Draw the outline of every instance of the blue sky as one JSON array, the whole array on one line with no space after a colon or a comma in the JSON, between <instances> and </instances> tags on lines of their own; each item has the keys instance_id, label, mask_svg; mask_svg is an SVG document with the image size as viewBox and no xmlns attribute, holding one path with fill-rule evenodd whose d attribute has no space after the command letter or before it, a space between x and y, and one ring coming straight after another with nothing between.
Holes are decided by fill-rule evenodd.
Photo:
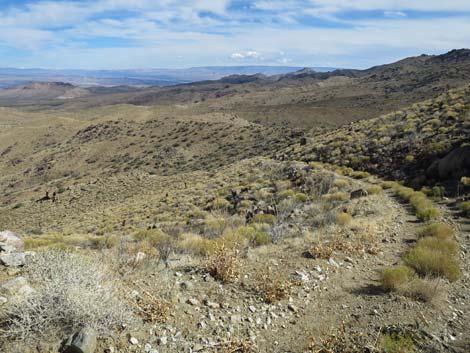
<instances>
[{"instance_id":1,"label":"blue sky","mask_svg":"<svg viewBox=\"0 0 470 353\"><path fill-rule=\"evenodd\" d=\"M443 53L451 49L470 47L470 0L217 0L10 0L0 0L0 67L29 67L99 69L152 68L164 67L173 68L214 65L262 65L325 66L362 68L393 61L411 55Z\"/></svg>"}]
</instances>

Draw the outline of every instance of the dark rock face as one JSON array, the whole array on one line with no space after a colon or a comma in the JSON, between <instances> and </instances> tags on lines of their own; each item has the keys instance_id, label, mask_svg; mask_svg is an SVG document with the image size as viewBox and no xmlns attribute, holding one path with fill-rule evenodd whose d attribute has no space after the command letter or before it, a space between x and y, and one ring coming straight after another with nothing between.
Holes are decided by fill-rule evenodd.
<instances>
[{"instance_id":1,"label":"dark rock face","mask_svg":"<svg viewBox=\"0 0 470 353\"><path fill-rule=\"evenodd\" d=\"M453 178L457 178L466 175L470 175L470 146L466 146L457 148L448 153L445 157L435 161L428 167L426 171L426 175L431 178L442 180Z\"/></svg>"}]
</instances>

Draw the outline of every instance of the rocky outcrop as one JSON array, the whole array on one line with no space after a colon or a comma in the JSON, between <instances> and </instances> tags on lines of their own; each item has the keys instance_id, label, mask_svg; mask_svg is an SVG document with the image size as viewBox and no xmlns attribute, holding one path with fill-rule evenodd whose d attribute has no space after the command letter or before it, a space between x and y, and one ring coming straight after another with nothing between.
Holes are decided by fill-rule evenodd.
<instances>
[{"instance_id":1,"label":"rocky outcrop","mask_svg":"<svg viewBox=\"0 0 470 353\"><path fill-rule=\"evenodd\" d=\"M452 178L456 178L467 175L470 175L470 146L465 146L454 149L450 152L444 157L434 162L428 167L425 174L429 177L440 180L444 180Z\"/></svg>"}]
</instances>

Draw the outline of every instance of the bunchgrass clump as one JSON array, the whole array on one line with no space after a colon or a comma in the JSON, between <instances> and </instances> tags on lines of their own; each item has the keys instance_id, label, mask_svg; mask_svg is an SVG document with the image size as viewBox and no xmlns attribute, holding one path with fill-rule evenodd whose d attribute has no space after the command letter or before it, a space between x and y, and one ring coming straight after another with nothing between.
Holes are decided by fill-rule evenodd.
<instances>
[{"instance_id":1,"label":"bunchgrass clump","mask_svg":"<svg viewBox=\"0 0 470 353\"><path fill-rule=\"evenodd\" d=\"M440 223L436 223L425 226L418 232L418 236L419 238L426 237L435 237L441 239L452 239L454 236L454 231L451 227L446 224Z\"/></svg>"},{"instance_id":2,"label":"bunchgrass clump","mask_svg":"<svg viewBox=\"0 0 470 353\"><path fill-rule=\"evenodd\" d=\"M381 271L381 284L382 288L386 291L398 291L404 287L416 275L414 270L407 266L394 266L396 267L387 268Z\"/></svg>"},{"instance_id":3,"label":"bunchgrass clump","mask_svg":"<svg viewBox=\"0 0 470 353\"><path fill-rule=\"evenodd\" d=\"M411 249L403 258L405 264L414 269L419 274L422 276L443 277L451 281L454 281L459 278L460 274L458 259L454 254L442 249L438 249L422 246L418 246Z\"/></svg>"},{"instance_id":4,"label":"bunchgrass clump","mask_svg":"<svg viewBox=\"0 0 470 353\"><path fill-rule=\"evenodd\" d=\"M344 226L348 224L352 221L352 216L349 214L345 212L340 212L342 213L337 214L336 219L336 223L342 226Z\"/></svg>"}]
</instances>

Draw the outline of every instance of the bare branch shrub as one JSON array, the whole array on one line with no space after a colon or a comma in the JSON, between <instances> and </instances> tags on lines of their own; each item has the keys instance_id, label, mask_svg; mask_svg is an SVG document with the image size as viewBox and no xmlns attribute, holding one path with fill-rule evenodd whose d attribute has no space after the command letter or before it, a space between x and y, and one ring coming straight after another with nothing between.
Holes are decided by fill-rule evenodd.
<instances>
[{"instance_id":1,"label":"bare branch shrub","mask_svg":"<svg viewBox=\"0 0 470 353\"><path fill-rule=\"evenodd\" d=\"M36 290L34 294L24 297L19 296L10 301L7 307L0 315L0 336L4 338L15 339L26 341L36 341L40 339L55 337L61 338L84 326L89 326L95 329L101 334L106 334L119 325L132 322L134 318L133 312L129 309L122 297L118 282L102 261L82 254L58 250L49 250L35 255L27 265L25 269L25 275L34 286Z\"/></svg>"}]
</instances>

